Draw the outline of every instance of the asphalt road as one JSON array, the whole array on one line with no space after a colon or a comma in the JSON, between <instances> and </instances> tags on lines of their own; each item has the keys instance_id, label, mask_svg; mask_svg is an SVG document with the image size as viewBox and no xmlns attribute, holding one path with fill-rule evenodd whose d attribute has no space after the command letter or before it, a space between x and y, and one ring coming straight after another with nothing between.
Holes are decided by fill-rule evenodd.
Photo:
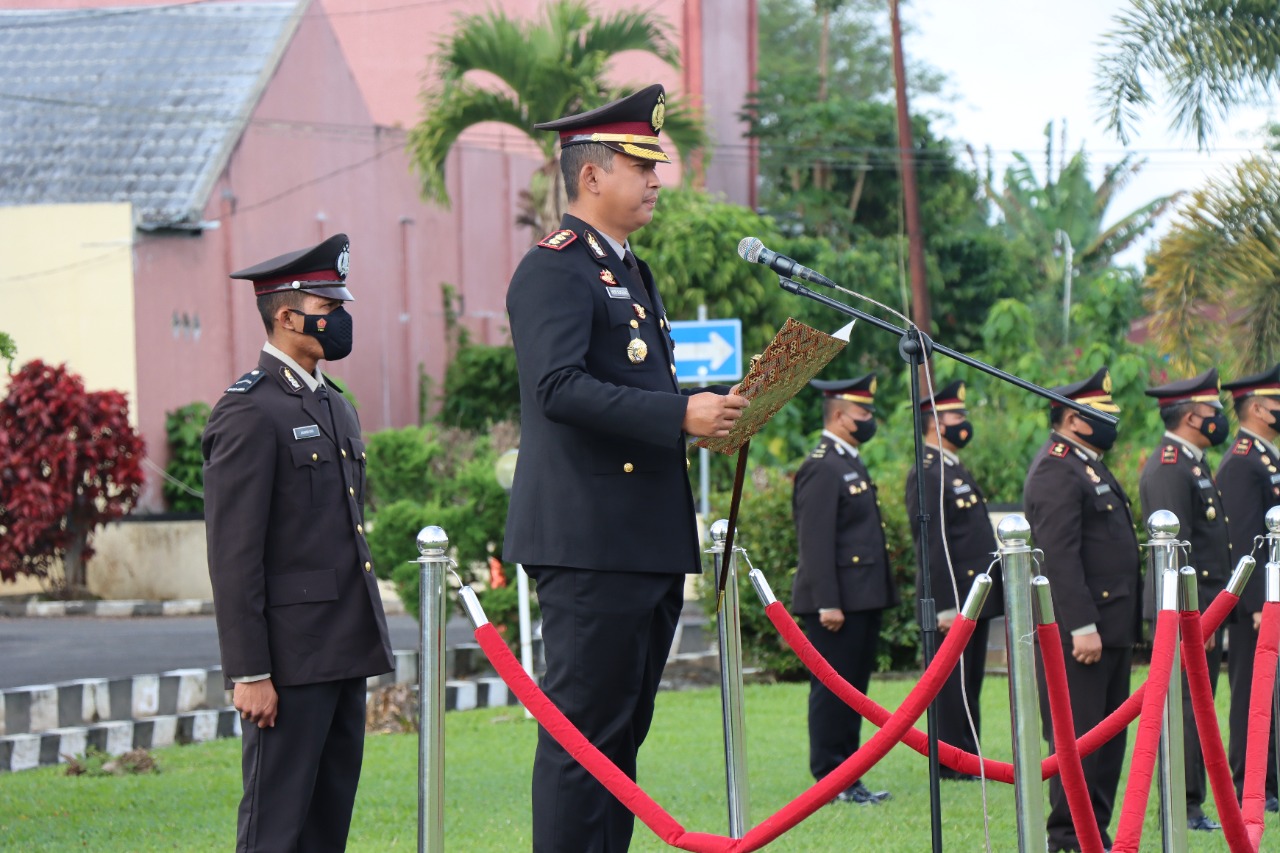
<instances>
[{"instance_id":1,"label":"asphalt road","mask_svg":"<svg viewBox=\"0 0 1280 853\"><path fill-rule=\"evenodd\" d=\"M0 689L94 677L112 678L165 672L172 669L210 667L220 663L214 617L147 617L116 619L73 616L50 618L0 618ZM393 649L417 649L419 633L417 622L408 615L387 617ZM454 617L447 626L446 641L449 645L470 640L470 624L462 617Z\"/></svg>"}]
</instances>

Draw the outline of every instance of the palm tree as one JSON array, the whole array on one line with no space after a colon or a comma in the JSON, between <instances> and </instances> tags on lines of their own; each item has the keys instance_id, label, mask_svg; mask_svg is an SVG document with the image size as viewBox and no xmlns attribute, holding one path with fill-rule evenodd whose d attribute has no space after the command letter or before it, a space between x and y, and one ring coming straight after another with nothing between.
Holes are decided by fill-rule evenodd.
<instances>
[{"instance_id":1,"label":"palm tree","mask_svg":"<svg viewBox=\"0 0 1280 853\"><path fill-rule=\"evenodd\" d=\"M1143 78L1157 77L1174 101L1172 128L1193 134L1200 148L1206 148L1216 120L1225 117L1233 108L1263 99L1280 78L1280 10L1274 0L1130 0L1129 8L1114 18L1118 28L1106 36L1095 91L1104 109L1108 128L1127 144L1138 116L1156 103Z\"/></svg>"},{"instance_id":2,"label":"palm tree","mask_svg":"<svg viewBox=\"0 0 1280 853\"><path fill-rule=\"evenodd\" d=\"M1274 363L1280 351L1280 202L1280 161L1274 153L1256 154L1236 166L1228 181L1214 181L1194 192L1178 212L1178 218L1148 259L1151 271L1147 279L1151 335L1176 371L1186 373L1218 362L1219 358L1232 361L1239 372L1255 372Z\"/></svg>"},{"instance_id":3,"label":"palm tree","mask_svg":"<svg viewBox=\"0 0 1280 853\"><path fill-rule=\"evenodd\" d=\"M607 18L595 18L583 0L555 0L546 6L540 21L517 21L498 11L462 17L454 33L441 41L435 58L440 84L423 92L423 118L408 134L408 149L425 198L447 206L449 202L445 178L446 157L464 131L483 122L502 122L527 134L542 154L543 164L525 195L524 209L519 221L544 233L560 220L563 196L556 161L556 135L533 130L534 123L589 109L631 92L632 88L612 88L603 81L606 68L612 56L631 49L650 53L677 69L680 61L665 24L639 11L621 11ZM686 162L705 141L701 120L669 99L664 130ZM481 71L498 78L500 85L477 79Z\"/></svg>"}]
</instances>

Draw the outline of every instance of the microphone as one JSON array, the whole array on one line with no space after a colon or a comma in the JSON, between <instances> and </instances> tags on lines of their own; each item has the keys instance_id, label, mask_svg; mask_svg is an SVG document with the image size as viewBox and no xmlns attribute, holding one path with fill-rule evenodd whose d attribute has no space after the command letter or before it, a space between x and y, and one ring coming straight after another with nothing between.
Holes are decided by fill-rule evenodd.
<instances>
[{"instance_id":1,"label":"microphone","mask_svg":"<svg viewBox=\"0 0 1280 853\"><path fill-rule=\"evenodd\" d=\"M743 237L738 246L738 253L745 261L766 265L783 277L799 279L826 286L834 286L833 282L815 271L803 266L794 260L766 248L760 239L753 237Z\"/></svg>"}]
</instances>

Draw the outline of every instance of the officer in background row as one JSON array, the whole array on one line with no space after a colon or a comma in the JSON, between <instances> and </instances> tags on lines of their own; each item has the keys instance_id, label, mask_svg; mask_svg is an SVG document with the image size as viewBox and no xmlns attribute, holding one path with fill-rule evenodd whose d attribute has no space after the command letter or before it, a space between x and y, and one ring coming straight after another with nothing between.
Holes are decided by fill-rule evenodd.
<instances>
[{"instance_id":1,"label":"officer in background row","mask_svg":"<svg viewBox=\"0 0 1280 853\"><path fill-rule=\"evenodd\" d=\"M1024 502L1034 544L1045 553L1042 572L1049 580L1062 641L1076 734L1081 736L1118 707L1129 697L1132 650L1140 631L1141 565L1129 502L1121 486L1103 462L1103 454L1114 445L1118 429L1054 402L1050 410L1051 436L1031 463L1024 486ZM1095 816L1106 847L1111 847L1109 827L1126 750L1124 731L1082 761ZM1049 851L1077 851L1081 849L1059 776L1049 779L1050 812L1046 820ZM1104 367L1087 379L1052 390L1101 412L1117 413L1109 372ZM1044 734L1052 749L1053 740L1043 665L1038 668Z\"/></svg>"},{"instance_id":2,"label":"officer in background row","mask_svg":"<svg viewBox=\"0 0 1280 853\"><path fill-rule=\"evenodd\" d=\"M1146 395L1156 398L1166 431L1156 450L1149 456L1140 477L1140 495L1144 519L1159 509L1173 512L1179 520L1179 539L1190 542L1189 564L1197 570L1199 606L1203 611L1224 588L1232 570L1228 517L1205 454L1206 448L1223 444L1229 435L1229 425L1222 411L1217 369L1211 369L1197 376L1146 389ZM1193 714L1191 695L1183 674L1185 780L1188 829L1209 832L1221 827L1204 813L1206 778L1203 754ZM1222 629L1205 640L1211 686L1215 693L1223 654ZM1156 614L1155 599L1157 579L1148 577L1144 611L1145 618L1154 621Z\"/></svg>"},{"instance_id":3,"label":"officer in background row","mask_svg":"<svg viewBox=\"0 0 1280 853\"><path fill-rule=\"evenodd\" d=\"M810 382L824 394L822 440L802 464L795 477L792 507L798 542L798 566L792 591L792 605L813 645L847 682L865 693L876 664L883 610L898 603L875 486L861 458L859 448L876 433L874 398L877 378L873 372L857 379ZM862 717L811 675L808 711L811 774L821 781L859 748ZM879 803L891 797L888 791L872 791L859 779L837 796L836 800L866 805Z\"/></svg>"},{"instance_id":4,"label":"officer in background row","mask_svg":"<svg viewBox=\"0 0 1280 853\"><path fill-rule=\"evenodd\" d=\"M924 502L928 520L930 587L937 609L937 628L944 633L950 629L977 576L991 568L997 546L983 493L957 454L971 442L975 430L967 418L965 382L957 380L940 389L933 398L921 401L923 438ZM939 739L973 754L979 750L975 735L981 736L980 702L991 618L1003 614L1003 593L998 566L991 571L995 583L978 618L976 628L961 660L936 698ZM915 465L907 471L905 501L917 550L920 546L918 518L920 509ZM973 781L976 777L943 767L942 778ZM923 588L922 579L917 574L917 591Z\"/></svg>"},{"instance_id":5,"label":"officer in background row","mask_svg":"<svg viewBox=\"0 0 1280 853\"><path fill-rule=\"evenodd\" d=\"M1230 534L1234 558L1253 553L1255 537L1266 535L1265 511L1280 503L1280 451L1275 444L1280 436L1280 363L1269 370L1221 385L1234 396L1234 408L1240 427L1236 441L1222 460L1216 476L1225 515L1231 519ZM1231 695L1229 722L1229 758L1238 799L1243 791L1249 704L1258 634L1265 589L1265 572L1257 569L1250 578L1237 605L1234 621L1227 626L1228 647L1227 663ZM1277 789L1275 725L1271 729L1265 789L1267 811L1280 811ZM1260 566L1270 557L1265 550L1258 561Z\"/></svg>"},{"instance_id":6,"label":"officer in background row","mask_svg":"<svg viewBox=\"0 0 1280 853\"><path fill-rule=\"evenodd\" d=\"M346 284L350 244L341 233L312 248L290 253L235 273L230 277L251 281L268 338L256 367L231 385L213 409L202 441L208 558L223 671L234 685L234 703L243 720L243 794L238 813L237 851L339 851L345 848L363 756L366 678L393 670L385 618L364 528L365 455L357 413L318 363L344 358L352 348L352 321L343 304L353 298Z\"/></svg>"}]
</instances>

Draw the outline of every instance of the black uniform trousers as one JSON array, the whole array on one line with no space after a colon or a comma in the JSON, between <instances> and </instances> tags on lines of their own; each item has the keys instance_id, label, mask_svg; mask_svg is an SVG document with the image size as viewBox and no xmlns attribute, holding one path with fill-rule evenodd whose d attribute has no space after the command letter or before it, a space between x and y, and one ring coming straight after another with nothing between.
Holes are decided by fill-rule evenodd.
<instances>
[{"instance_id":1,"label":"black uniform trousers","mask_svg":"<svg viewBox=\"0 0 1280 853\"><path fill-rule=\"evenodd\" d=\"M802 615L804 630L812 645L843 678L860 691L866 692L876 663L882 611L876 610L844 612L845 622L839 631L831 631L823 627L817 614ZM808 708L808 721L810 748L810 770L815 779L820 780L829 774L858 749L863 718L811 674Z\"/></svg>"},{"instance_id":2,"label":"black uniform trousers","mask_svg":"<svg viewBox=\"0 0 1280 853\"><path fill-rule=\"evenodd\" d=\"M656 695L683 604L685 575L607 572L543 566L525 569L536 580L547 669L542 686L546 694L588 740L632 779L636 778L636 755L650 728ZM635 818L540 726L532 777L533 850L537 853L619 853L628 850Z\"/></svg>"},{"instance_id":3,"label":"black uniform trousers","mask_svg":"<svg viewBox=\"0 0 1280 853\"><path fill-rule=\"evenodd\" d=\"M1242 798L1245 769L1248 717L1258 633L1253 628L1251 615L1227 626L1230 651L1227 661L1230 688L1229 735L1229 758L1237 799ZM1277 791L1275 720L1270 728L1266 781L1264 791L1266 795L1275 796Z\"/></svg>"},{"instance_id":4,"label":"black uniform trousers","mask_svg":"<svg viewBox=\"0 0 1280 853\"><path fill-rule=\"evenodd\" d=\"M1072 645L1069 637L1064 642L1064 657L1076 737L1093 728L1127 699L1130 693L1131 648L1104 647L1099 661L1091 665L1080 664L1071 655ZM1118 784L1126 755L1127 731L1122 732L1081 761L1094 812L1105 847L1113 843L1108 830L1114 808ZM1056 775L1049 780L1049 814L1046 821L1049 851L1081 851L1060 775ZM1044 736L1053 750L1052 718L1049 708L1043 660L1037 659L1037 671Z\"/></svg>"},{"instance_id":5,"label":"black uniform trousers","mask_svg":"<svg viewBox=\"0 0 1280 853\"><path fill-rule=\"evenodd\" d=\"M278 714L275 727L263 729L246 722L241 740L244 790L238 813L237 853L309 853L345 850L351 816L362 765L365 719L366 681L365 677L297 686L277 686Z\"/></svg>"},{"instance_id":6,"label":"black uniform trousers","mask_svg":"<svg viewBox=\"0 0 1280 853\"><path fill-rule=\"evenodd\" d=\"M1185 669L1182 674L1184 737L1184 761L1187 813L1189 819L1198 818L1204 814L1203 807L1207 795L1206 770ZM1211 689L1215 696L1223 657L1224 630L1220 629L1217 633L1215 648L1206 652Z\"/></svg>"},{"instance_id":7,"label":"black uniform trousers","mask_svg":"<svg viewBox=\"0 0 1280 853\"><path fill-rule=\"evenodd\" d=\"M980 696L984 678L991 618L977 619L974 632L962 655L963 673L960 662L953 670L935 700L937 715L939 740L971 753L976 753L978 745L974 737L974 731L981 732ZM956 778L959 774L943 766L940 771L942 778ZM968 723L972 715L973 727Z\"/></svg>"}]
</instances>

